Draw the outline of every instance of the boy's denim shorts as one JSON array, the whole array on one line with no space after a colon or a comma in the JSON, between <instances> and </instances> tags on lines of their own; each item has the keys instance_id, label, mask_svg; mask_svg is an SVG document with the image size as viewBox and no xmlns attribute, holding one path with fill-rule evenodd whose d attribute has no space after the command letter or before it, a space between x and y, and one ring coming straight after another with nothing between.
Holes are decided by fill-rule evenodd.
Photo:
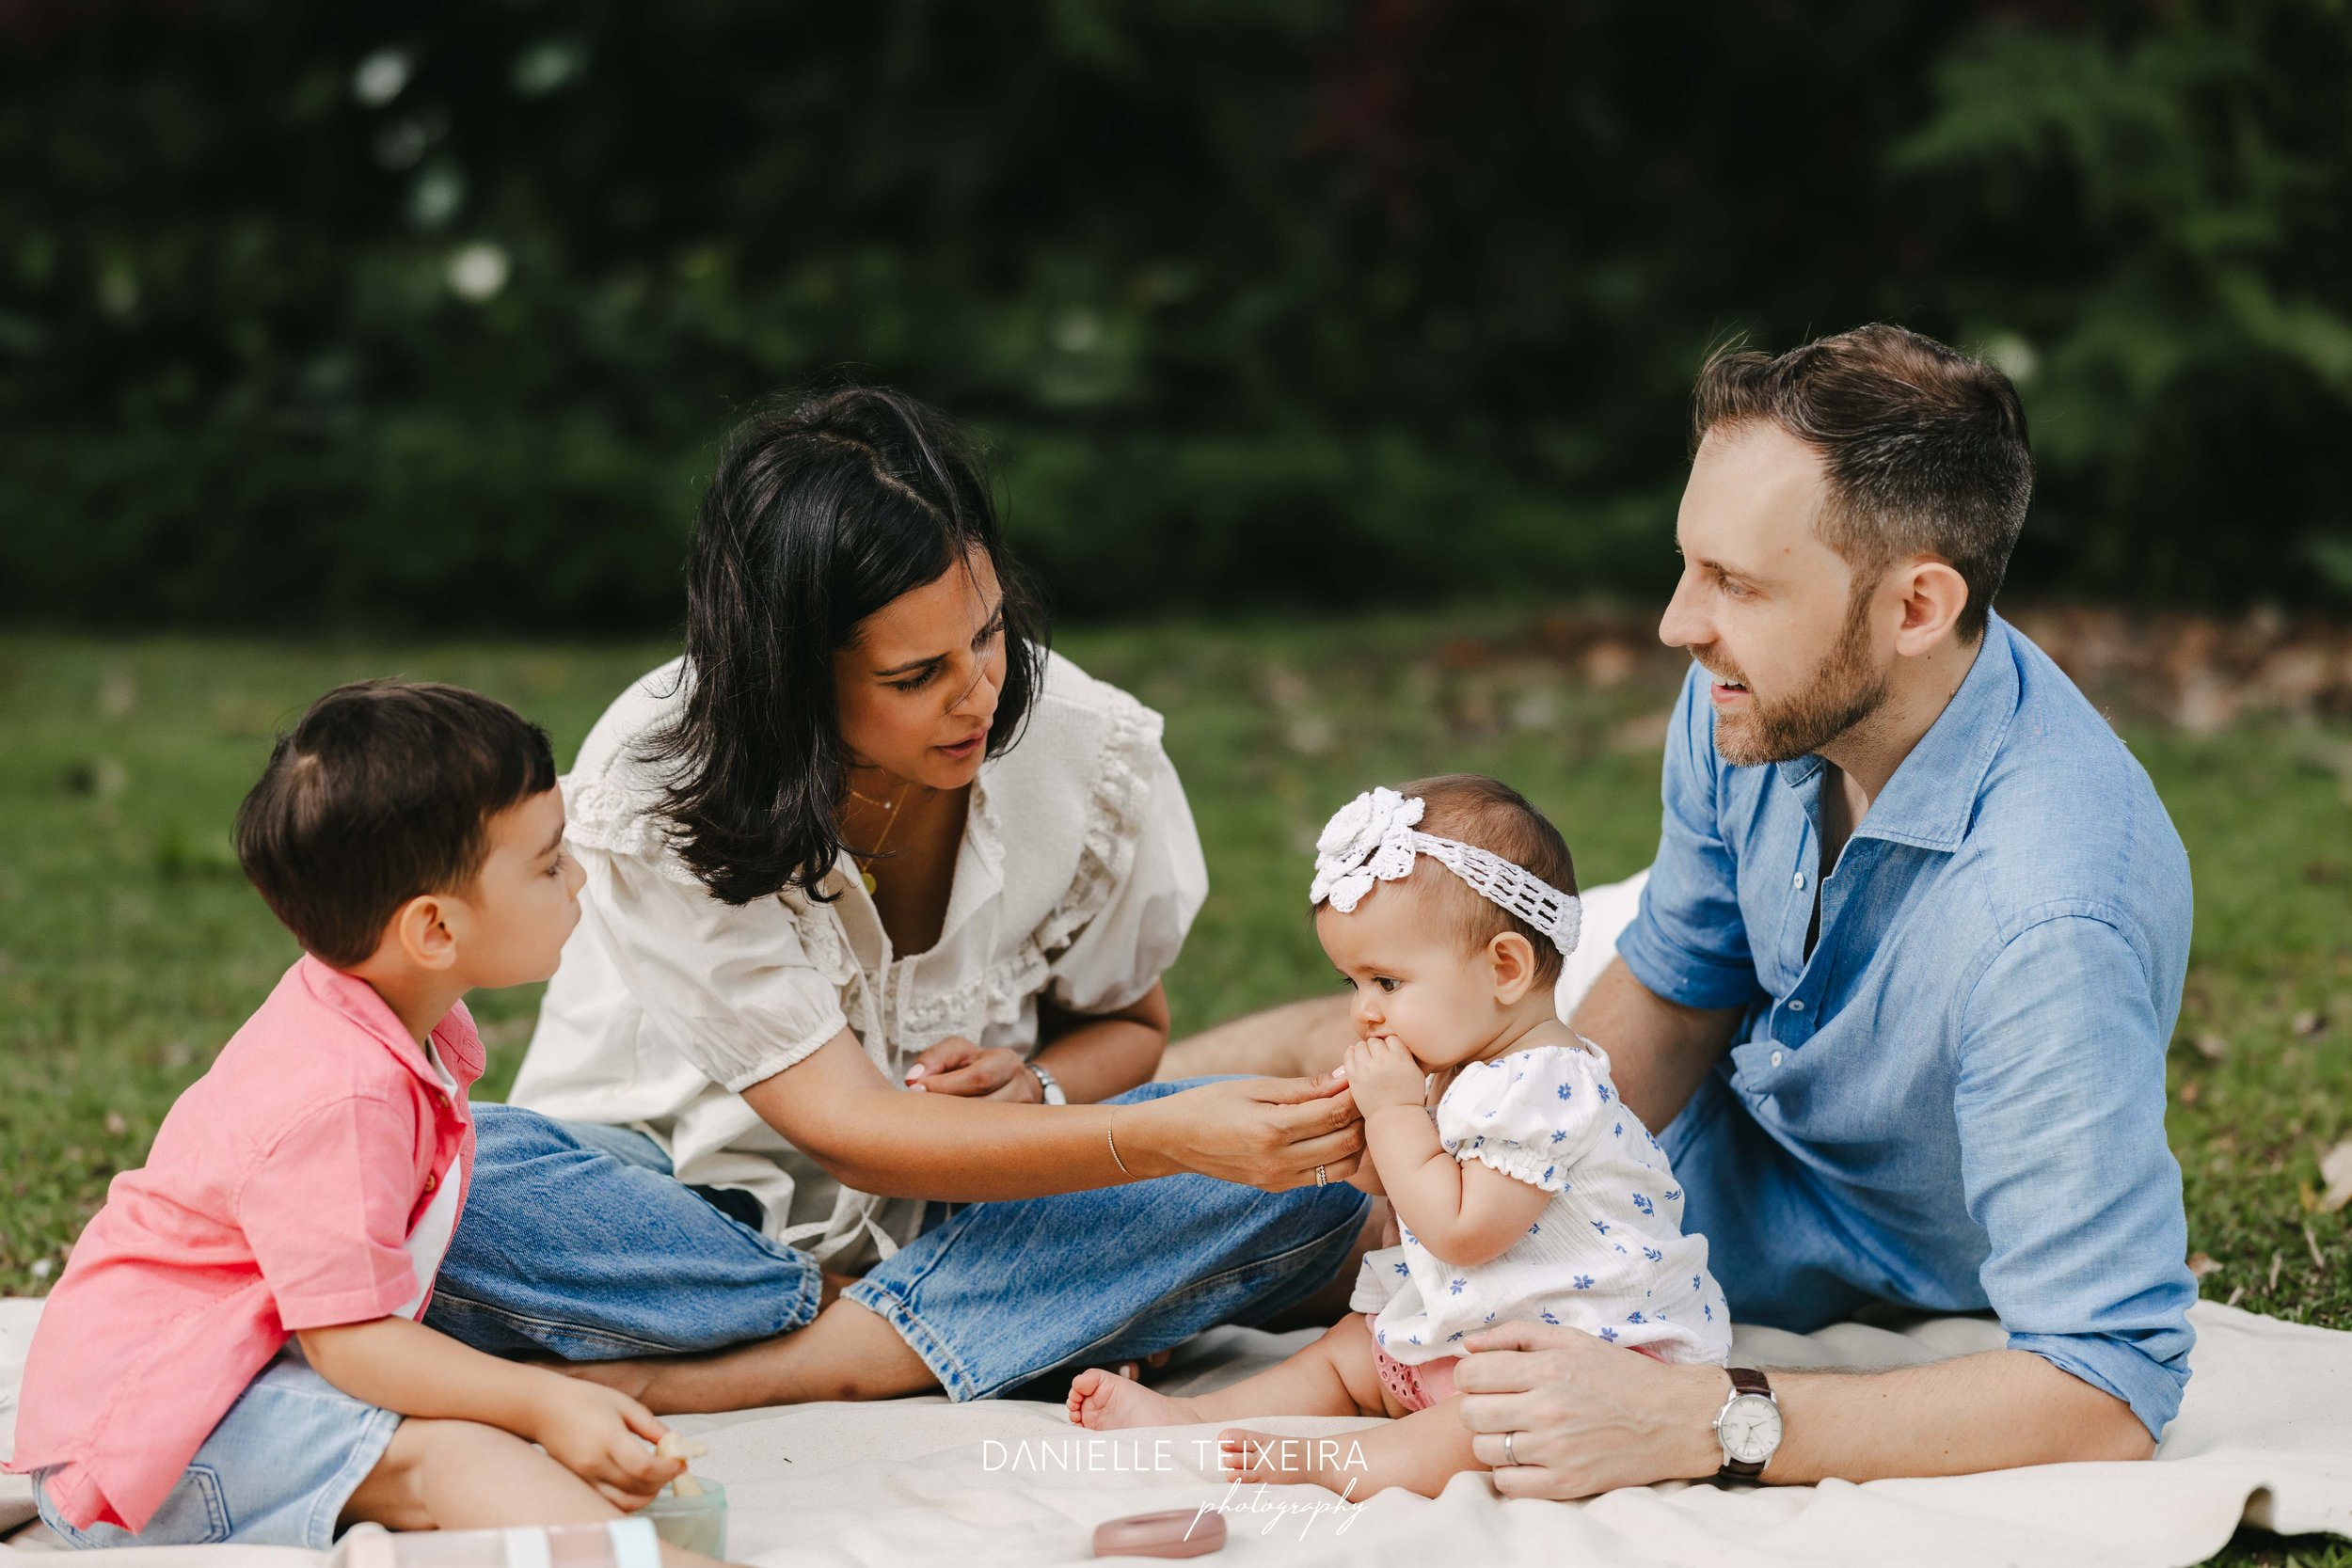
<instances>
[{"instance_id":1,"label":"boy's denim shorts","mask_svg":"<svg viewBox=\"0 0 2352 1568\"><path fill-rule=\"evenodd\" d=\"M77 1529L55 1513L41 1482L46 1471L35 1473L34 1489L40 1518L74 1547L190 1545L230 1542L325 1550L333 1544L339 1517L353 1493L376 1466L403 1417L352 1398L328 1383L303 1358L296 1340L291 1339L224 1414L144 1529L135 1533L106 1523Z\"/></svg>"}]
</instances>

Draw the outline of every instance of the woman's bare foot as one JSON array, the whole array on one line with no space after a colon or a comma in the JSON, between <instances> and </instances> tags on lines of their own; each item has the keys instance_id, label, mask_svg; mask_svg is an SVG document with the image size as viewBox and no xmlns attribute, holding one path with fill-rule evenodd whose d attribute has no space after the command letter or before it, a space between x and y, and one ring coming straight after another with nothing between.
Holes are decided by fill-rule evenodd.
<instances>
[{"instance_id":1,"label":"woman's bare foot","mask_svg":"<svg viewBox=\"0 0 2352 1568\"><path fill-rule=\"evenodd\" d=\"M1201 1419L1190 1401L1165 1396L1116 1372L1098 1368L1082 1370L1073 1381L1066 1406L1072 1422L1092 1430L1106 1430L1132 1427L1186 1425Z\"/></svg>"},{"instance_id":2,"label":"woman's bare foot","mask_svg":"<svg viewBox=\"0 0 2352 1568\"><path fill-rule=\"evenodd\" d=\"M658 1380L662 1370L660 1361L650 1359L623 1359L605 1361L552 1361L538 1363L566 1376L612 1388L644 1403Z\"/></svg>"}]
</instances>

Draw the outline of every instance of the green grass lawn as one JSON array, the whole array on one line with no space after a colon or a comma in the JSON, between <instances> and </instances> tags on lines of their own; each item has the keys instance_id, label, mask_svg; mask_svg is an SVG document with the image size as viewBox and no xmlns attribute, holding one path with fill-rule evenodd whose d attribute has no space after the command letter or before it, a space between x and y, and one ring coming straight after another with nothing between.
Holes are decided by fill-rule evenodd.
<instances>
[{"instance_id":1,"label":"green grass lawn","mask_svg":"<svg viewBox=\"0 0 2352 1568\"><path fill-rule=\"evenodd\" d=\"M386 673L456 681L502 697L548 727L565 762L611 695L673 649L645 645L288 645L155 639L123 641L0 637L0 1294L40 1293L116 1171L138 1164L163 1115L295 954L243 878L230 854L229 822L278 726L330 684ZM1303 911L1312 838L1330 810L1368 784L1448 769L1486 770L1518 785L1565 828L1588 885L1646 864L1657 835L1659 747L1679 665L1661 653L1560 648L1527 617L1461 614L1212 627L1184 625L1066 634L1063 651L1162 710L1207 850L1214 891L1169 985L1180 1032L1322 988L1327 973ZM2320 1154L2352 1130L2352 726L2250 721L2217 735L2190 735L2124 709L2119 726L2157 783L2193 858L2197 934L2181 1027L2169 1057L2172 1140L2185 1178L2191 1247L2217 1263L2204 1293L2298 1322L2352 1329L2352 1212L2312 1212ZM480 1095L502 1095L529 1037L536 990L477 999L493 1059ZM2223 1560L2352 1564L2352 1546L2243 1533Z\"/></svg>"}]
</instances>

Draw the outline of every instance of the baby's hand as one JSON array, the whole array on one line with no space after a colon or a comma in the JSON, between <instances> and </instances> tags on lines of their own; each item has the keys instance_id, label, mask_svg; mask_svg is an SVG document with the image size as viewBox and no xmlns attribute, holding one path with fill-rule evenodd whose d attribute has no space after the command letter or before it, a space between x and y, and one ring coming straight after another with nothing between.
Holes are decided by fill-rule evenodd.
<instances>
[{"instance_id":1,"label":"baby's hand","mask_svg":"<svg viewBox=\"0 0 2352 1568\"><path fill-rule=\"evenodd\" d=\"M1366 1113L1394 1105L1422 1105L1427 1077L1424 1069L1394 1036L1377 1035L1359 1041L1350 1047L1344 1059L1346 1077L1359 1110Z\"/></svg>"},{"instance_id":2,"label":"baby's hand","mask_svg":"<svg viewBox=\"0 0 2352 1568\"><path fill-rule=\"evenodd\" d=\"M522 1434L538 1441L547 1452L624 1511L635 1512L685 1469L684 1460L660 1455L650 1447L667 1435L669 1429L635 1400L618 1390L549 1373L540 1389L532 1430Z\"/></svg>"}]
</instances>

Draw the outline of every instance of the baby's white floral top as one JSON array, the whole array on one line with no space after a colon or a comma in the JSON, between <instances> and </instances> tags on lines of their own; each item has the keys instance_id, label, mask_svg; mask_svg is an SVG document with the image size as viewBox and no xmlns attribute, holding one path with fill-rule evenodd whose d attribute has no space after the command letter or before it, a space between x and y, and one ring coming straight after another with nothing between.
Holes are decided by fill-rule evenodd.
<instances>
[{"instance_id":1,"label":"baby's white floral top","mask_svg":"<svg viewBox=\"0 0 2352 1568\"><path fill-rule=\"evenodd\" d=\"M763 1203L770 1236L806 1248L834 1270L856 1273L917 1233L923 1202L846 1190L759 1118L738 1092L794 1065L848 1027L893 1084L921 1050L953 1035L1033 1054L1041 994L1075 1014L1116 1012L1146 995L1175 958L1207 891L1206 868L1183 787L1162 747L1160 715L1054 655L1025 733L1009 751L984 763L972 788L943 932L928 952L897 955L847 853L821 885L831 903L797 890L733 908L711 895L671 847L659 807L661 775L639 756L644 736L676 713L691 675L679 659L650 673L610 705L563 781L572 847L586 872L581 917L550 984L511 1101L556 1117L636 1127L661 1145L682 1182L749 1191Z\"/></svg>"},{"instance_id":2,"label":"baby's white floral top","mask_svg":"<svg viewBox=\"0 0 2352 1568\"><path fill-rule=\"evenodd\" d=\"M1587 1040L1583 1049L1541 1046L1463 1067L1433 1112L1442 1148L1463 1162L1474 1160L1554 1195L1519 1241L1483 1265L1458 1266L1440 1259L1402 1226L1402 1243L1366 1256L1350 1303L1354 1310L1375 1313L1375 1338L1394 1360L1410 1365L1461 1353L1461 1339L1481 1328L1522 1320L1572 1326L1621 1346L1645 1347L1667 1361L1723 1364L1730 1354L1731 1325L1724 1295L1708 1268L1707 1240L1680 1229L1683 1198L1663 1151L1615 1093L1606 1053Z\"/></svg>"}]
</instances>

